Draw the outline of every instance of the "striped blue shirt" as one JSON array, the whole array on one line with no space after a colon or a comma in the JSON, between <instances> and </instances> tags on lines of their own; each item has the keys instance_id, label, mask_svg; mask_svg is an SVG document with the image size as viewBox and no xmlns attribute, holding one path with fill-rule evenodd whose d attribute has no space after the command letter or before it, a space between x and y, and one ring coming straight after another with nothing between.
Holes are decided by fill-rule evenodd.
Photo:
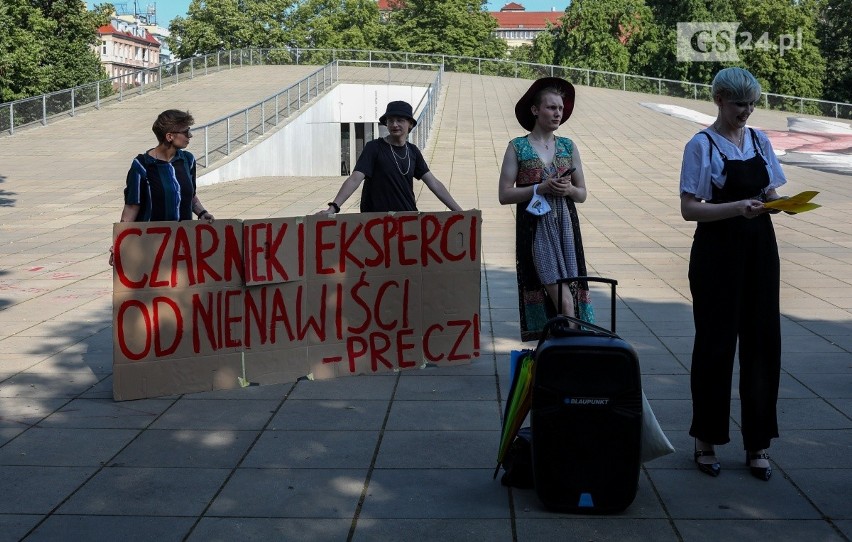
<instances>
[{"instance_id":1,"label":"striped blue shirt","mask_svg":"<svg viewBox=\"0 0 852 542\"><path fill-rule=\"evenodd\" d=\"M134 159L127 176L124 194L125 204L141 206L136 221L176 221L192 219L192 201L196 192L196 160L190 152L183 150L178 150L170 162L159 160L146 153L140 154Z\"/></svg>"}]
</instances>

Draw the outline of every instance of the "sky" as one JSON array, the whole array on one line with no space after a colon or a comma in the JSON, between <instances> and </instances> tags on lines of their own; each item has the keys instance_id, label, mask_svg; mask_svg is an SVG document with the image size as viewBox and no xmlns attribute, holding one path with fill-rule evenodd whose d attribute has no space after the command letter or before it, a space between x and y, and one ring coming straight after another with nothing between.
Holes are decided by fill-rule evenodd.
<instances>
[{"instance_id":1,"label":"sky","mask_svg":"<svg viewBox=\"0 0 852 542\"><path fill-rule=\"evenodd\" d=\"M149 4L156 4L156 15L157 23L162 27L167 28L171 20L178 16L186 17L186 12L191 0L137 0L136 5L139 12L145 13ZM513 0L525 6L527 11L550 11L553 7L558 11L564 10L568 4L568 0ZM112 2L119 10L133 11L134 7L134 1L126 1L116 0ZM488 11L497 11L504 5L512 0L491 0L488 4ZM106 0L95 2L87 2L87 6L91 9L95 4L106 3Z\"/></svg>"},{"instance_id":2,"label":"sky","mask_svg":"<svg viewBox=\"0 0 852 542\"><path fill-rule=\"evenodd\" d=\"M137 11L142 14L147 13L148 6L152 4L156 4L156 20L159 26L168 28L170 21L178 16L186 17L186 12L191 0L139 0L135 3ZM123 0L103 0L101 1L88 1L87 6L90 10L96 4L102 4L108 1L114 5L119 12L132 12L134 9L134 2Z\"/></svg>"}]
</instances>

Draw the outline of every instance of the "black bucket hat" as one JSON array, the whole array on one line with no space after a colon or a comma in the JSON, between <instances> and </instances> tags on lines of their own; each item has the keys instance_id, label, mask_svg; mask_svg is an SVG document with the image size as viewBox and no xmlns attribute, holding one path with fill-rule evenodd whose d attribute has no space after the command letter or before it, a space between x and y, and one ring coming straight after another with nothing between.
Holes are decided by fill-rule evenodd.
<instances>
[{"instance_id":1,"label":"black bucket hat","mask_svg":"<svg viewBox=\"0 0 852 542\"><path fill-rule=\"evenodd\" d=\"M545 77L535 81L516 104L515 109L515 114L518 121L525 130L532 131L535 126L536 119L531 110L536 94L540 91L547 88L557 88L563 95L563 115L560 121L560 125L567 121L571 115L574 107L575 99L575 91L573 85L567 81L563 79L555 77Z\"/></svg>"},{"instance_id":2,"label":"black bucket hat","mask_svg":"<svg viewBox=\"0 0 852 542\"><path fill-rule=\"evenodd\" d=\"M386 126L386 118L389 116L400 117L409 119L412 123L412 128L418 123L413 116L412 106L408 103L404 101L392 101L387 105L386 112L379 119L379 124Z\"/></svg>"}]
</instances>

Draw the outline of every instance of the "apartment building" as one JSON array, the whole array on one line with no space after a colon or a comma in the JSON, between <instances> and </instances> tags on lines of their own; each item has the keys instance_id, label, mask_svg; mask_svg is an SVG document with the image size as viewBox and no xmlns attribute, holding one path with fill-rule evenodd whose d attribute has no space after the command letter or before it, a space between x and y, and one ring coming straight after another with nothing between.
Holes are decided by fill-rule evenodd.
<instances>
[{"instance_id":1,"label":"apartment building","mask_svg":"<svg viewBox=\"0 0 852 542\"><path fill-rule=\"evenodd\" d=\"M118 80L115 86L124 85L125 87L151 83L157 80L159 74L155 71L143 71L148 68L153 68L160 65L160 56L161 44L145 27L132 20L116 16L111 19L110 24L99 27L98 32L100 38L99 53L102 64L105 68L109 77L122 77L119 84Z\"/></svg>"}]
</instances>

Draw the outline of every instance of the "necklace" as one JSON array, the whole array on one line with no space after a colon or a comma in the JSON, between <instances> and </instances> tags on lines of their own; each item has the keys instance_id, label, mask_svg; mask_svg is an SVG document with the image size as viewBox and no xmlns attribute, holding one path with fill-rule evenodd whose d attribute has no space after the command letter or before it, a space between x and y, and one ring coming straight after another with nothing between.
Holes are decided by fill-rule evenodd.
<instances>
[{"instance_id":1,"label":"necklace","mask_svg":"<svg viewBox=\"0 0 852 542\"><path fill-rule=\"evenodd\" d=\"M398 156L393 146L390 142L385 139L386 142L389 146L394 159L394 163L397 169L402 176L407 176L410 170L411 161L410 159L409 150L407 142L405 144L405 151L403 156ZM407 161L407 166L404 172L399 164L403 161Z\"/></svg>"},{"instance_id":2,"label":"necklace","mask_svg":"<svg viewBox=\"0 0 852 542\"><path fill-rule=\"evenodd\" d=\"M544 145L545 150L549 150L549 145L550 141L536 138L532 138L533 140L539 142Z\"/></svg>"},{"instance_id":3,"label":"necklace","mask_svg":"<svg viewBox=\"0 0 852 542\"><path fill-rule=\"evenodd\" d=\"M732 143L738 146L742 150L744 142L745 127L744 127L739 130L739 136L738 141L736 141L730 137L726 135L717 127L716 122L712 126L714 130Z\"/></svg>"}]
</instances>

